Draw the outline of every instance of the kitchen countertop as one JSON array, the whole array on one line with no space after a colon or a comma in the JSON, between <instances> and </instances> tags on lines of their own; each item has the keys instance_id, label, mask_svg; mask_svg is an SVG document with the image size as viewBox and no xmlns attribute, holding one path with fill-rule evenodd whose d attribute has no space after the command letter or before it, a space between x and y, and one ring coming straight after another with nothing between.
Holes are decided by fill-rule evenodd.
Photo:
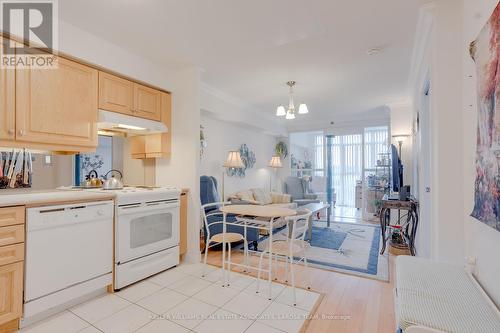
<instances>
[{"instance_id":1,"label":"kitchen countertop","mask_svg":"<svg viewBox=\"0 0 500 333\"><path fill-rule=\"evenodd\" d=\"M13 190L0 190L0 207L17 206L21 206L23 205L31 207L39 206L63 204L67 204L81 202L111 200L115 198L115 195L111 193L99 193L87 191L76 191L54 190L42 190L20 189L15 189Z\"/></svg>"}]
</instances>

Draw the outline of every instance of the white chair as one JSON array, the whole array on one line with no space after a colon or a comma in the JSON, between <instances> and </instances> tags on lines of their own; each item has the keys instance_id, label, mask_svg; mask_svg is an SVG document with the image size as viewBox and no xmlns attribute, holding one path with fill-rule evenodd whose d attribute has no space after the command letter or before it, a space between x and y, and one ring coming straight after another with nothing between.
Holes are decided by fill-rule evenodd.
<instances>
[{"instance_id":1,"label":"white chair","mask_svg":"<svg viewBox=\"0 0 500 333\"><path fill-rule=\"evenodd\" d=\"M224 237L224 232L212 235L210 231L210 227L219 224L223 224L223 213L217 209L207 212L207 208L221 206L230 204L230 202L216 202L203 205L201 208L202 217L204 222L206 233L206 241L204 257L204 266L202 274L203 278L205 276L207 261L208 249L219 244L223 243ZM230 273L231 247L232 243L244 241L244 263L248 265L248 243L245 236L239 233L227 232L225 234L225 241L228 245L228 270ZM208 217L212 216L220 216L220 220L214 222L208 223ZM223 258L222 265L224 269L225 258Z\"/></svg>"},{"instance_id":2,"label":"white chair","mask_svg":"<svg viewBox=\"0 0 500 333\"><path fill-rule=\"evenodd\" d=\"M293 290L293 296L294 306L296 306L295 276L294 271L293 264L303 262L306 268L308 265L305 253L310 244L304 240L308 229L308 221L312 214L309 210L305 209L297 212L299 213L297 215L284 218L287 222L286 239L279 239L272 242L272 248L270 249L269 244L262 252L260 256L259 263L257 287L257 293L259 292L260 278L262 267L263 256L267 253L272 256L275 256L276 265L278 257L285 259L286 280L288 283L288 274L291 273L291 282Z\"/></svg>"}]
</instances>

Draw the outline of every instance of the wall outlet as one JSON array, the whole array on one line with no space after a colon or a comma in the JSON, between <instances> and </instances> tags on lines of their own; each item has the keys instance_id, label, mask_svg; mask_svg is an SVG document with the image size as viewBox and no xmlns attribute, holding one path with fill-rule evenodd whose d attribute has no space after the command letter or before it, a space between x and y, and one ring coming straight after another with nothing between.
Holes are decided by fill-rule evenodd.
<instances>
[{"instance_id":1,"label":"wall outlet","mask_svg":"<svg viewBox=\"0 0 500 333\"><path fill-rule=\"evenodd\" d=\"M476 261L477 260L475 256L467 256L463 259L465 259L465 270L471 274L473 274L475 273Z\"/></svg>"}]
</instances>

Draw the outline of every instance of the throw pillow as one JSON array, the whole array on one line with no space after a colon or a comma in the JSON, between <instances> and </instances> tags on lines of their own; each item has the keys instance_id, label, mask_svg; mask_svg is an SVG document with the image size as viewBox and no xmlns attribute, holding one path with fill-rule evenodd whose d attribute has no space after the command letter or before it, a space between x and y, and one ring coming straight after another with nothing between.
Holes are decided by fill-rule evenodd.
<instances>
[{"instance_id":1,"label":"throw pillow","mask_svg":"<svg viewBox=\"0 0 500 333\"><path fill-rule=\"evenodd\" d=\"M270 192L260 188L256 188L251 190L256 201L258 201L265 205L273 203L272 202L272 198Z\"/></svg>"},{"instance_id":2,"label":"throw pillow","mask_svg":"<svg viewBox=\"0 0 500 333\"><path fill-rule=\"evenodd\" d=\"M259 201L254 198L254 195L252 191L251 190L247 190L245 191L241 191L236 193L235 196L239 198L240 200L249 201Z\"/></svg>"}]
</instances>

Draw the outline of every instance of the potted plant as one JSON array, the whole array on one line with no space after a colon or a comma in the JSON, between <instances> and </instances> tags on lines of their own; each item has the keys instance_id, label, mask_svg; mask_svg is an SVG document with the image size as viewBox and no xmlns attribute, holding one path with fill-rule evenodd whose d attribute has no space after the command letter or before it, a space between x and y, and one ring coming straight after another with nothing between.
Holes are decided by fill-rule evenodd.
<instances>
[{"instance_id":1,"label":"potted plant","mask_svg":"<svg viewBox=\"0 0 500 333\"><path fill-rule=\"evenodd\" d=\"M288 148L286 143L282 141L280 141L276 144L275 149L275 154L284 159L288 156Z\"/></svg>"}]
</instances>

